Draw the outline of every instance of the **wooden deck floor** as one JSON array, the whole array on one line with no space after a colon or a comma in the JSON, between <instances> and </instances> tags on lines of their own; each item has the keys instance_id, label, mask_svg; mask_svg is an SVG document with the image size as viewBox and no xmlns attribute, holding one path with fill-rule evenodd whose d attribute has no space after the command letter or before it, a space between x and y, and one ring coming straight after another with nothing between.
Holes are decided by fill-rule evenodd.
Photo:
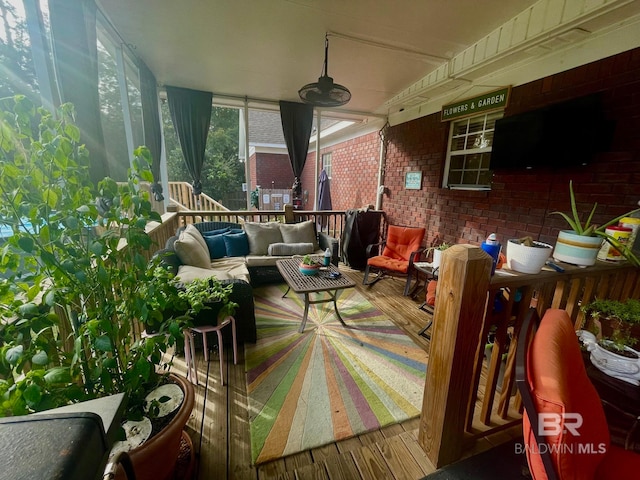
<instances>
[{"instance_id":1,"label":"wooden deck floor","mask_svg":"<svg viewBox=\"0 0 640 480\"><path fill-rule=\"evenodd\" d=\"M258 480L281 479L379 479L412 480L419 479L435 470L417 442L419 419L414 419L319 448L297 454L255 467L250 464L250 439L244 366L244 350L241 346L237 365L233 364L229 349L225 351L230 361L226 362L226 385L220 386L220 370L216 353L211 357L208 387L206 391L203 385L196 387L196 403L187 427L194 444L197 462L197 479L254 479ZM356 288L428 352L429 341L417 333L429 319L428 314L418 309L421 299L402 296L404 279L385 278L372 287L362 286L362 272L341 267L342 271L356 282ZM513 429L478 441L464 456L476 454L515 437L519 432ZM206 364L199 356L198 367L201 383L205 380ZM186 374L183 358L178 358L174 368L177 373Z\"/></svg>"}]
</instances>

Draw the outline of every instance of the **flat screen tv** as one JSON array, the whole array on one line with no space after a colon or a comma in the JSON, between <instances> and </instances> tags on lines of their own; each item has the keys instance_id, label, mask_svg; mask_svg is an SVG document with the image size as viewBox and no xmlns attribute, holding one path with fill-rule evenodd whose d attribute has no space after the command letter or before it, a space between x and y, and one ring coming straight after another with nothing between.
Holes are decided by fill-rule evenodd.
<instances>
[{"instance_id":1,"label":"flat screen tv","mask_svg":"<svg viewBox=\"0 0 640 480\"><path fill-rule=\"evenodd\" d=\"M552 105L548 107L503 118L496 121L490 164L491 170L510 169L529 169L543 167L552 167L559 168L590 163L595 153L609 150L614 124L605 118L600 94L594 94Z\"/></svg>"}]
</instances>

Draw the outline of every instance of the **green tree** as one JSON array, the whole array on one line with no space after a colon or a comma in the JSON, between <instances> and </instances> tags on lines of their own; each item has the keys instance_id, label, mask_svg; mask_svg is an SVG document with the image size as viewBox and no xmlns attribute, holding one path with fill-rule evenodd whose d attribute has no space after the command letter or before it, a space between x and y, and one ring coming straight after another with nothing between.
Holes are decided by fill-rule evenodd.
<instances>
[{"instance_id":1,"label":"green tree","mask_svg":"<svg viewBox=\"0 0 640 480\"><path fill-rule=\"evenodd\" d=\"M98 42L99 86L100 111L110 176L117 181L123 181L127 179L127 171L129 167L129 153L126 141L123 113L118 80L116 63L112 55L102 44ZM132 108L131 112L135 114L140 109ZM135 95L130 95L129 99L136 99ZM137 123L134 118L134 125Z\"/></svg>"},{"instance_id":2,"label":"green tree","mask_svg":"<svg viewBox=\"0 0 640 480\"><path fill-rule=\"evenodd\" d=\"M227 199L242 190L242 184L245 180L244 165L238 158L239 127L238 120L238 110L233 108L214 107L212 111L211 122L205 153L205 158L202 173L203 192L218 201ZM165 146L167 154L167 160L168 176L171 181L185 181L191 183L192 179L186 168L179 142L172 123L168 105L164 102L162 111L165 136Z\"/></svg>"},{"instance_id":3,"label":"green tree","mask_svg":"<svg viewBox=\"0 0 640 480\"><path fill-rule=\"evenodd\" d=\"M19 16L14 6L7 0L0 0L0 66L0 98L21 94L26 96L35 103L39 104L38 86L32 59L28 34L25 19Z\"/></svg>"}]
</instances>

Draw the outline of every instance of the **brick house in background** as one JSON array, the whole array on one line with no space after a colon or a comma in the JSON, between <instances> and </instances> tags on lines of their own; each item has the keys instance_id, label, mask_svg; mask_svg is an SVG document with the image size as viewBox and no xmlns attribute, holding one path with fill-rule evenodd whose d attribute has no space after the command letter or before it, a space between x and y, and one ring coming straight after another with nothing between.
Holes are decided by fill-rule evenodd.
<instances>
[{"instance_id":1,"label":"brick house in background","mask_svg":"<svg viewBox=\"0 0 640 480\"><path fill-rule=\"evenodd\" d=\"M249 113L250 182L252 191L257 185L262 189L290 189L293 183L294 178L284 138L279 111L271 111L251 109ZM308 156L301 178L303 189L304 209L311 210L315 209L315 202L314 193L317 180L315 173L315 153ZM322 119L323 130L337 123L336 120ZM315 117L311 136L315 136L316 126L316 119ZM273 206L265 209L273 209Z\"/></svg>"},{"instance_id":2,"label":"brick house in background","mask_svg":"<svg viewBox=\"0 0 640 480\"><path fill-rule=\"evenodd\" d=\"M249 110L249 137L251 177L251 189L257 187L282 189L291 188L294 178L285 144L279 112L254 110Z\"/></svg>"}]
</instances>

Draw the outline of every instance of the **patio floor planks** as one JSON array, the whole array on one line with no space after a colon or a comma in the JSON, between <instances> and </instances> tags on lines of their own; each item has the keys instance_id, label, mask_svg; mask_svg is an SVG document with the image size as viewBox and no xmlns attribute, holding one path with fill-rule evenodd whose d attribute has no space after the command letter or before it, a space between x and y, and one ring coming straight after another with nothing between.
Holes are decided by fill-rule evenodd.
<instances>
[{"instance_id":1,"label":"patio floor planks","mask_svg":"<svg viewBox=\"0 0 640 480\"><path fill-rule=\"evenodd\" d=\"M237 365L233 365L231 348L225 349L226 384L221 387L215 351L211 356L202 441L199 449L207 364L203 360L201 348L196 354L200 385L196 387L196 403L187 427L196 451L198 480L210 479L243 480L328 479L335 480L381 478L400 480L421 478L435 470L417 442L419 419L414 419L355 437L254 467L250 465L251 455L244 362L244 347L239 345ZM417 308L424 298L403 297L404 279L385 278L371 287L362 286L363 273L341 266L341 271L356 282L356 289L408 334L414 341L428 352L429 340L417 334L429 319L428 314ZM178 356L174 362L174 368L177 373L186 374L183 358ZM472 453L492 447L490 442L477 442Z\"/></svg>"}]
</instances>

